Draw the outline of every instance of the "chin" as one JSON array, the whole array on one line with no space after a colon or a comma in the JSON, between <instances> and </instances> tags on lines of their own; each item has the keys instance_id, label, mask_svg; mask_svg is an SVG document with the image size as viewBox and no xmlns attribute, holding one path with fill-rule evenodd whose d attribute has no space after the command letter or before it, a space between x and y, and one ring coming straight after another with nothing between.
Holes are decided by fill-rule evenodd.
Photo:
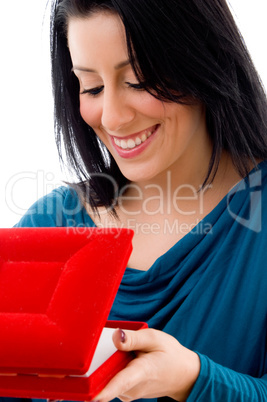
<instances>
[{"instance_id":1,"label":"chin","mask_svg":"<svg viewBox=\"0 0 267 402\"><path fill-rule=\"evenodd\" d=\"M127 172L122 171L122 173L130 182L139 183L146 182L153 179L155 176L155 174L150 174L142 172L144 171L138 172L136 172L134 168L133 168L131 172L127 171Z\"/></svg>"}]
</instances>

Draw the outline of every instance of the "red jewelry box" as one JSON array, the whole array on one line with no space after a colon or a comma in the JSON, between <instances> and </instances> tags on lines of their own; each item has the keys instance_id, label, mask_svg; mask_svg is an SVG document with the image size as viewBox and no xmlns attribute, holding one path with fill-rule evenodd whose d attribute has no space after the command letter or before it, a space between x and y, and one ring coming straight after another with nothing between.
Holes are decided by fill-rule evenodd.
<instances>
[{"instance_id":1,"label":"red jewelry box","mask_svg":"<svg viewBox=\"0 0 267 402\"><path fill-rule=\"evenodd\" d=\"M126 229L72 228L14 228L0 230L0 396L31 398L45 398L71 400L89 400L95 397L114 375L124 367L133 357L132 353L104 350L106 345L97 347L103 328L119 328L138 330L146 327L146 323L132 322L106 321L121 280L132 249L131 243L133 231ZM103 362L92 374L88 372L96 349L105 355L101 357ZM112 343L110 333L108 343ZM111 332L106 329L102 332Z\"/></svg>"}]
</instances>

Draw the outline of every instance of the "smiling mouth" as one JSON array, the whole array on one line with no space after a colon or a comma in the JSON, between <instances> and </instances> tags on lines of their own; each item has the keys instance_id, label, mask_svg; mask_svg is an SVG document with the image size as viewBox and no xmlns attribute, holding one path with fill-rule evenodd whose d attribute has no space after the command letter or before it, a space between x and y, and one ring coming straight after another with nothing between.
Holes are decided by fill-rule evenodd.
<instances>
[{"instance_id":1,"label":"smiling mouth","mask_svg":"<svg viewBox=\"0 0 267 402\"><path fill-rule=\"evenodd\" d=\"M141 133L140 133L133 138L127 139L119 139L115 137L113 137L115 144L120 148L124 150L131 150L137 147L146 141L157 129L159 125L155 125L155 126L145 130Z\"/></svg>"}]
</instances>

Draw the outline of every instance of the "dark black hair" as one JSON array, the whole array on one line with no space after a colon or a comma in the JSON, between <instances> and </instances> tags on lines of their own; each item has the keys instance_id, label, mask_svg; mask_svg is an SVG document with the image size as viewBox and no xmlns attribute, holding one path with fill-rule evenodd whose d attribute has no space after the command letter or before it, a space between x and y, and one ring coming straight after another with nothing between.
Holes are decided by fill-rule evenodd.
<instances>
[{"instance_id":1,"label":"dark black hair","mask_svg":"<svg viewBox=\"0 0 267 402\"><path fill-rule=\"evenodd\" d=\"M143 83L146 90L161 100L182 103L192 99L200 100L206 107L207 128L213 142L213 150L205 183L212 181L217 170L222 151L227 150L231 156L234 166L243 178L249 171L252 163L256 167L256 161L267 158L267 124L266 120L267 106L265 93L245 45L225 0L54 0L52 8L51 31L52 78L54 91L56 136L59 152L62 158L62 144L69 164L77 174L80 182L79 186L92 207L113 205L118 193L129 181L121 173L112 156L99 140L93 130L82 119L79 109L79 86L77 78L71 71L72 64L67 44L67 25L70 17L86 17L97 11L109 10L118 14L124 24L130 61L138 80ZM114 193L114 182L118 192Z\"/></svg>"}]
</instances>

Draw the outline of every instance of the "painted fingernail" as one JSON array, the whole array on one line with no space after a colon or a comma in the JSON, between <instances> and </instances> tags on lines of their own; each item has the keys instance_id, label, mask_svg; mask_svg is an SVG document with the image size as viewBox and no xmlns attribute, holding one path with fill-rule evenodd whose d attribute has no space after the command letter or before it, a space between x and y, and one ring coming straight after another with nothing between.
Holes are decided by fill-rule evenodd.
<instances>
[{"instance_id":1,"label":"painted fingernail","mask_svg":"<svg viewBox=\"0 0 267 402\"><path fill-rule=\"evenodd\" d=\"M121 343L125 343L126 341L126 336L125 332L121 329L119 329L120 335L120 339Z\"/></svg>"},{"instance_id":2,"label":"painted fingernail","mask_svg":"<svg viewBox=\"0 0 267 402\"><path fill-rule=\"evenodd\" d=\"M64 400L61 399L47 399L47 402L60 402Z\"/></svg>"}]
</instances>

